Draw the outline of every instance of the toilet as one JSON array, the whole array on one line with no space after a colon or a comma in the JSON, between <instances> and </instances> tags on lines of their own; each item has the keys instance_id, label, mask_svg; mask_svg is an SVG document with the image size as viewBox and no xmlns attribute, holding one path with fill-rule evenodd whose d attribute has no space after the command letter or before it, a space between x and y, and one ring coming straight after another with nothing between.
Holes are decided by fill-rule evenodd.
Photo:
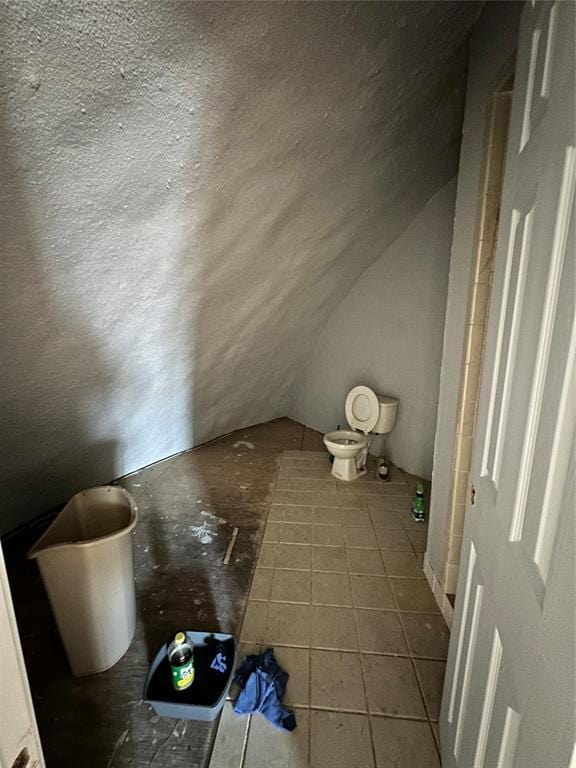
<instances>
[{"instance_id":1,"label":"toilet","mask_svg":"<svg viewBox=\"0 0 576 768\"><path fill-rule=\"evenodd\" d=\"M383 435L391 432L395 424L399 402L396 398L377 394L367 386L356 386L348 394L345 405L346 416L350 429L331 432L324 435L323 442L334 459L331 474L338 479L345 481L353 481L365 474L371 433Z\"/></svg>"}]
</instances>

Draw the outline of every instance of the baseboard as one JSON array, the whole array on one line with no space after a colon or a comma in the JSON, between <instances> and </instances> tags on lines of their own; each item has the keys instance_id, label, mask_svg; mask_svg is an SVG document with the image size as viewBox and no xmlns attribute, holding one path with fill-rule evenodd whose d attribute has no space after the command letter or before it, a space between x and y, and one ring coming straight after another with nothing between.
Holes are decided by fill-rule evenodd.
<instances>
[{"instance_id":1,"label":"baseboard","mask_svg":"<svg viewBox=\"0 0 576 768\"><path fill-rule=\"evenodd\" d=\"M424 554L423 568L426 578L433 593L434 597L449 628L451 629L453 613L453 607L451 602L444 590L442 583L435 573L432 566L427 553Z\"/></svg>"}]
</instances>

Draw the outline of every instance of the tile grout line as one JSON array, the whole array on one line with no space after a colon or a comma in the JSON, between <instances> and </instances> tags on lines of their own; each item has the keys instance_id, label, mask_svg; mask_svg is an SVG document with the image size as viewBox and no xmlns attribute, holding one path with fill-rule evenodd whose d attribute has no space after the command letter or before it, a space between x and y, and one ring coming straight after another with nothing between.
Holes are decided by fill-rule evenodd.
<instances>
[{"instance_id":1,"label":"tile grout line","mask_svg":"<svg viewBox=\"0 0 576 768\"><path fill-rule=\"evenodd\" d=\"M359 653L361 674L369 733L371 750L374 767L378 765L371 715L367 684L366 680L367 676L366 672L358 619L356 602L352 588L352 581L349 574L350 587L352 598L354 619L356 630ZM375 538L376 536L372 518L369 512L368 512L372 533ZM380 557L385 576L387 573L384 559L380 552ZM347 562L349 562L347 553Z\"/></svg>"},{"instance_id":2,"label":"tile grout line","mask_svg":"<svg viewBox=\"0 0 576 768\"><path fill-rule=\"evenodd\" d=\"M309 541L302 546L337 547L344 550L347 567L347 571L316 571L320 573L337 573L346 577L352 598L352 606L337 605L332 607L347 608L353 611L353 616L361 668L361 678L374 765L376 766L376 750L371 720L372 716L403 720L412 720L418 722L427 722L433 738L436 752L439 753L436 737L418 674L401 617L405 613L415 615L431 613L430 611L401 611L394 590L392 592L395 609L369 608L365 610L377 612L393 612L397 614L401 630L407 649L407 654L392 654L368 651L364 654L361 648L360 634L357 611L362 609L357 606L353 595L351 579L352 575L363 575L351 573L349 551L377 551L383 568L383 574L370 573L365 575L387 579L405 579L419 582L420 577L400 576L389 576L384 556L384 551L395 552L399 550L383 550L379 545L378 548L366 547L350 547L345 543L341 545L320 544L316 545ZM385 656L395 658L409 658L424 708L425 717L421 718L408 716L399 716L386 713L371 713L368 697L364 659L364 655ZM351 710L342 710L325 707L315 707L312 703L312 652L315 648L312 641L312 624L313 610L316 605L330 607L329 604L314 603L312 592L312 578L315 571L312 563L308 569L297 569L277 567L276 562L278 544L297 545L301 542L264 542L264 533L260 543L258 558L255 570L259 567L258 563L265 543L274 548L274 558L272 568L261 568L272 572L272 581L276 573L280 571L310 573L310 594L308 603L277 600L272 601L272 592L266 601L254 601L267 603L266 614L266 627L269 627L269 608L271 603L285 603L293 605L308 605L308 630L309 634L308 643L304 646L277 644L281 647L304 647L308 652L309 667L307 684L308 690L307 694L308 706L294 705L295 709L307 709L309 713L308 754L309 762L312 758L312 716L314 711L326 711L341 714L364 714ZM354 527L369 528L376 541L376 527L366 498L360 507L367 512L369 525ZM408 528L403 527L391 530L402 530L408 541L411 550L401 550L418 558L414 543L410 537ZM356 653L351 649L344 650L332 648L321 649L341 653ZM417 659L440 661L433 657L418 656ZM340 497L339 502L333 509L342 512L347 507L340 507ZM301 505L285 504L284 506L304 507L309 506L313 507L322 505ZM268 506L268 514L266 518L265 528L269 521L269 515L273 501ZM311 529L314 524L312 518L310 523L303 523L299 521L293 524L308 524ZM276 473L277 480L282 466L282 457ZM401 512L394 507L394 511L400 519ZM278 524L292 524L282 521L272 521ZM345 528L351 526L346 526L342 523L338 527ZM348 507L352 509L357 507Z\"/></svg>"},{"instance_id":3,"label":"tile grout line","mask_svg":"<svg viewBox=\"0 0 576 768\"><path fill-rule=\"evenodd\" d=\"M410 662L416 682L421 698L426 716L426 720L428 724L428 728L431 734L436 752L441 762L441 756L439 752L429 711L419 676L417 670L414 657L411 654L410 658ZM406 645L407 649L410 651L408 640L403 623L399 616L399 621ZM394 600L398 606L398 602L395 593L394 594Z\"/></svg>"},{"instance_id":4,"label":"tile grout line","mask_svg":"<svg viewBox=\"0 0 576 768\"><path fill-rule=\"evenodd\" d=\"M442 758L440 750L440 745L435 732L426 700L416 665L416 658L411 654L410 659L414 674L427 717L428 726L431 733L434 745L440 764L442 763ZM407 535L408 540L411 546L414 555L418 560L418 553L411 537ZM408 649L410 652L410 647L408 643L408 638L405 631L404 624L399 616L402 630ZM396 596L394 593L394 598L397 604ZM426 526L426 531L428 530Z\"/></svg>"},{"instance_id":5,"label":"tile grout line","mask_svg":"<svg viewBox=\"0 0 576 768\"><path fill-rule=\"evenodd\" d=\"M307 700L309 705L308 710L308 728L307 751L308 749L307 761L310 765L312 758L312 713L311 709L312 699L312 653L310 648L312 640L312 564L312 557L309 562L311 566L310 573L310 599L309 618L308 637L309 641L308 648L308 659ZM303 427L301 450L303 450L304 437L306 426Z\"/></svg>"},{"instance_id":6,"label":"tile grout line","mask_svg":"<svg viewBox=\"0 0 576 768\"><path fill-rule=\"evenodd\" d=\"M252 720L252 714L248 715L248 719L243 742L239 768L245 768L245 763L247 751L248 742L251 728Z\"/></svg>"}]
</instances>

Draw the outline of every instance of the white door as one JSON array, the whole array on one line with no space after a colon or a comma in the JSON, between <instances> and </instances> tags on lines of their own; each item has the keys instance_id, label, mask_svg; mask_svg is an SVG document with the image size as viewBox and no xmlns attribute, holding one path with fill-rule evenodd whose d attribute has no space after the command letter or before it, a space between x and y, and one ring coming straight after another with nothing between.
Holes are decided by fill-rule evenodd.
<instances>
[{"instance_id":1,"label":"white door","mask_svg":"<svg viewBox=\"0 0 576 768\"><path fill-rule=\"evenodd\" d=\"M40 743L16 624L1 545L0 548L0 768L39 768L44 765Z\"/></svg>"},{"instance_id":2,"label":"white door","mask_svg":"<svg viewBox=\"0 0 576 768\"><path fill-rule=\"evenodd\" d=\"M576 766L575 738L575 445L576 397L575 370L575 164L575 6L574 2L526 3L521 26L493 286L460 575L441 714L441 741L444 768L567 768Z\"/></svg>"}]
</instances>

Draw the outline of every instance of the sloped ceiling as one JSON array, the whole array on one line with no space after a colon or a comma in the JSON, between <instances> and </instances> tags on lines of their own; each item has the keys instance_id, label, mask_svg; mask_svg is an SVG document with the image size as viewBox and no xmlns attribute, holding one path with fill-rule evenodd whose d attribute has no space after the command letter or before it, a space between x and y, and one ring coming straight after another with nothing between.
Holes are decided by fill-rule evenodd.
<instances>
[{"instance_id":1,"label":"sloped ceiling","mask_svg":"<svg viewBox=\"0 0 576 768\"><path fill-rule=\"evenodd\" d=\"M2 418L3 487L10 491L4 528L58 501L83 484L103 481L234 428L284 414L295 373L324 323L358 276L393 242L427 201L457 170L466 59L463 45L481 6L467 2L333 3L204 3L128 0L124 2L8 2L1 7L0 141L2 184Z\"/></svg>"}]
</instances>

